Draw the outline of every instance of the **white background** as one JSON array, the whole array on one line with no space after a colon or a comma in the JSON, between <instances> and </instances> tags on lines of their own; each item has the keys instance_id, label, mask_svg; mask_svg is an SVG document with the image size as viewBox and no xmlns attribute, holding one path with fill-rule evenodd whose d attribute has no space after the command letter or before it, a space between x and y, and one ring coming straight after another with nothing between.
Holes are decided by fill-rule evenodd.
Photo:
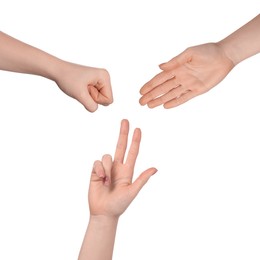
<instances>
[{"instance_id":1,"label":"white background","mask_svg":"<svg viewBox=\"0 0 260 260\"><path fill-rule=\"evenodd\" d=\"M17 38L63 59L86 65L105 68L110 72L114 95L114 104L106 108L101 107L93 114L86 111L81 104L62 93L52 81L35 76L0 71L0 259L7 260L21 259L32 260L76 260L88 221L88 209L87 196L89 177L93 162L107 152L113 155L121 119L129 119L132 132L135 127L141 127L143 134L140 154L137 163L135 176L152 165L158 168L158 172L150 181L120 220L114 254L114 260L169 259L173 260L260 259L260 188L260 174L259 156L260 152L259 95L260 80L259 75L260 62L259 54L245 61L232 70L228 77L212 90L175 109L165 110L161 108L151 109L139 106L139 88L159 71L158 64L168 60L190 46L220 40L250 20L258 14L259 1L166 1L115 1L95 0L53 1L7 0L1 2L0 15L1 30Z\"/></svg>"}]
</instances>

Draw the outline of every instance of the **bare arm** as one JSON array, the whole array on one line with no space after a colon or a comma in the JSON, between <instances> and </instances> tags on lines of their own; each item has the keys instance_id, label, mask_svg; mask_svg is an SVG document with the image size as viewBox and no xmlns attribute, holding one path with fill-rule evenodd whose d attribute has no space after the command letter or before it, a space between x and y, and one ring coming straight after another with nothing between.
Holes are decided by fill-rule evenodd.
<instances>
[{"instance_id":1,"label":"bare arm","mask_svg":"<svg viewBox=\"0 0 260 260\"><path fill-rule=\"evenodd\" d=\"M233 61L234 65L236 65L240 62L260 52L260 15L257 15L256 17L227 37L219 42L218 43L225 52L228 57Z\"/></svg>"},{"instance_id":2,"label":"bare arm","mask_svg":"<svg viewBox=\"0 0 260 260\"><path fill-rule=\"evenodd\" d=\"M94 68L67 62L36 48L18 40L0 31L0 70L38 75L49 79L55 81L61 90L68 95L76 99L85 106L85 108L91 112L93 112L98 108L98 104L105 105L112 104L113 100L110 78L108 73L105 69Z\"/></svg>"},{"instance_id":3,"label":"bare arm","mask_svg":"<svg viewBox=\"0 0 260 260\"><path fill-rule=\"evenodd\" d=\"M55 81L55 75L57 74L57 70L62 62L62 61L55 57L34 47L20 41L0 31L0 69L3 70L15 72L33 74L42 76Z\"/></svg>"},{"instance_id":4,"label":"bare arm","mask_svg":"<svg viewBox=\"0 0 260 260\"><path fill-rule=\"evenodd\" d=\"M141 138L141 133L140 129L135 129L131 145L126 160L124 161L129 130L129 124L127 120L122 120L119 137L113 162L111 155L104 155L101 161L96 161L94 164L91 176L89 191L89 199L90 217L88 227L82 245L78 260L111 260L113 252L115 238L117 225L119 218L128 207L151 176L157 171L155 168L150 168L145 171L133 182L134 166L138 154Z\"/></svg>"},{"instance_id":5,"label":"bare arm","mask_svg":"<svg viewBox=\"0 0 260 260\"><path fill-rule=\"evenodd\" d=\"M115 239L118 220L117 218L112 218L104 216L91 216L89 222L88 227L83 241L81 250L78 260L111 260L112 258Z\"/></svg>"}]
</instances>

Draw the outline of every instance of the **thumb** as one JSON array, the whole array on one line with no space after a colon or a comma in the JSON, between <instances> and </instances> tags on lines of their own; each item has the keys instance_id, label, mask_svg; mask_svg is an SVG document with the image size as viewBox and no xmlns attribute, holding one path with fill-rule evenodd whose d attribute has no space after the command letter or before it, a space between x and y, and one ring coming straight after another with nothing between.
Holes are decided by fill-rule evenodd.
<instances>
[{"instance_id":1,"label":"thumb","mask_svg":"<svg viewBox=\"0 0 260 260\"><path fill-rule=\"evenodd\" d=\"M95 112L97 110L98 106L98 105L93 99L88 92L89 91L83 91L79 97L76 99L90 112Z\"/></svg>"},{"instance_id":2,"label":"thumb","mask_svg":"<svg viewBox=\"0 0 260 260\"><path fill-rule=\"evenodd\" d=\"M188 59L188 54L186 49L185 51L178 55L173 58L167 62L165 63L160 64L159 67L160 69L165 71L175 69L179 66L185 63Z\"/></svg>"},{"instance_id":3,"label":"thumb","mask_svg":"<svg viewBox=\"0 0 260 260\"><path fill-rule=\"evenodd\" d=\"M109 93L107 93L101 89L100 92L95 86L91 86L90 85L89 90L90 95L94 101L98 104L103 104L101 105L107 106L113 102L112 91ZM106 95L106 94L110 94L111 95Z\"/></svg>"},{"instance_id":4,"label":"thumb","mask_svg":"<svg viewBox=\"0 0 260 260\"><path fill-rule=\"evenodd\" d=\"M155 168L150 168L148 169L142 173L140 175L133 183L131 186L132 186L132 195L135 197L147 182L148 182L149 178L157 172L157 169Z\"/></svg>"}]
</instances>

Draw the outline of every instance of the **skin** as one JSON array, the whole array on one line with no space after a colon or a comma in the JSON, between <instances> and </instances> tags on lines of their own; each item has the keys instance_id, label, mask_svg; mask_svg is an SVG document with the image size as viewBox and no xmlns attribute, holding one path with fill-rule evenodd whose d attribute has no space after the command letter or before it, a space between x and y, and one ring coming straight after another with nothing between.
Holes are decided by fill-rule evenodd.
<instances>
[{"instance_id":1,"label":"skin","mask_svg":"<svg viewBox=\"0 0 260 260\"><path fill-rule=\"evenodd\" d=\"M71 97L79 101L88 111L93 112L97 110L99 104L106 106L113 102L113 98L109 73L104 69L89 67L68 62L60 59L34 47L20 41L0 31L0 70L38 75L54 81L62 91Z\"/></svg>"},{"instance_id":2,"label":"skin","mask_svg":"<svg viewBox=\"0 0 260 260\"><path fill-rule=\"evenodd\" d=\"M244 60L260 52L260 15L259 15L221 41L214 43L208 43L188 48L183 52L169 61L158 66L162 71L145 84L140 90L142 96L139 101L141 105L146 105L150 108L154 108L158 106L162 105L167 109L181 105L191 99L208 91L222 81L235 66Z\"/></svg>"},{"instance_id":3,"label":"skin","mask_svg":"<svg viewBox=\"0 0 260 260\"><path fill-rule=\"evenodd\" d=\"M129 129L129 122L126 120L122 120L120 132L113 161L111 155L104 155L101 160L95 161L92 170L88 196L89 202L90 217L88 226L79 255L79 260L111 260L113 252L116 231L119 218L125 211L152 175L158 171L154 168L150 168L140 174L138 178L133 183L133 176L135 163L137 158L141 139L141 130L137 128L134 132L128 154L125 159Z\"/></svg>"}]
</instances>

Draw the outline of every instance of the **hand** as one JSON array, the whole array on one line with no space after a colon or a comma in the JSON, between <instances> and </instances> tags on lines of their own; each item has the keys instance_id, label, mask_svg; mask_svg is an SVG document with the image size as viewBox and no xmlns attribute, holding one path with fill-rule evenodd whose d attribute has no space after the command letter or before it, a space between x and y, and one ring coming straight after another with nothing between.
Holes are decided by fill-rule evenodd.
<instances>
[{"instance_id":1,"label":"hand","mask_svg":"<svg viewBox=\"0 0 260 260\"><path fill-rule=\"evenodd\" d=\"M97 110L99 104L106 106L113 102L113 98L110 80L109 73L104 69L89 67L62 61L61 68L57 74L55 81L61 90L68 95L78 100L88 111L93 112Z\"/></svg>"},{"instance_id":2,"label":"hand","mask_svg":"<svg viewBox=\"0 0 260 260\"><path fill-rule=\"evenodd\" d=\"M127 142L129 130L129 124L127 120L123 120L122 119L120 133L113 162L110 155L104 155L101 161L95 161L92 171L89 192L89 204L91 216L97 216L99 215L111 217L119 217L127 208L148 180L157 170L153 168L148 169L141 174L134 182L132 182L135 164L139 149L141 138L141 133L140 129L135 129L133 136L131 145L125 163L124 159L127 146Z\"/></svg>"},{"instance_id":3,"label":"hand","mask_svg":"<svg viewBox=\"0 0 260 260\"><path fill-rule=\"evenodd\" d=\"M143 86L140 91L141 95L143 95L140 99L140 104L145 105L147 104L149 108L153 108L163 104L164 108L171 108L182 104L195 97L208 91L224 79L234 66L234 64L227 56L219 44L215 43L209 43L201 45L188 48L185 51L168 62L160 65L162 72L157 75Z\"/></svg>"}]
</instances>

